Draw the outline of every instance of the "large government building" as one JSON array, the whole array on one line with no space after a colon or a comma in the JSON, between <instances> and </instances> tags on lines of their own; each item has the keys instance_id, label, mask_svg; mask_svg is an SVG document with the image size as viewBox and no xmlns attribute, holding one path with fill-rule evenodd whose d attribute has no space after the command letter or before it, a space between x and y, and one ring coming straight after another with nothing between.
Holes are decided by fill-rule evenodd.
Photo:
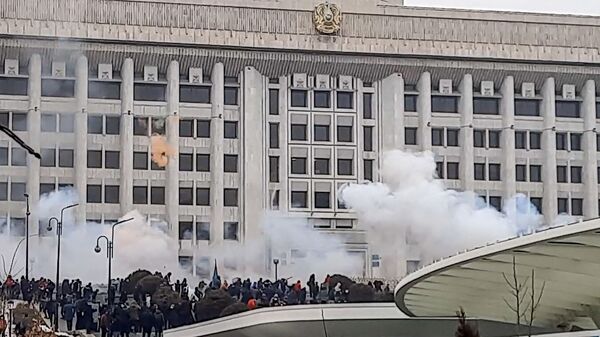
<instances>
[{"instance_id":1,"label":"large government building","mask_svg":"<svg viewBox=\"0 0 600 337\"><path fill-rule=\"evenodd\" d=\"M260 236L260 225L265 209L305 218L317 229L343 239L349 252L364 259L364 276L400 276L420 265L417 257L407 253L396 261L381 261L353 213L336 200L338 187L349 182L379 181L382 154L388 149L429 150L435 152L439 175L451 189L474 190L495 208L519 191L528 196L550 223L561 212L588 219L599 216L597 123L600 70L600 17L413 8L403 6L401 0L340 0L327 3L316 0L4 0L0 3L0 124L5 124L43 156L41 161L32 157L6 136L0 135L0 217L6 217L5 233L24 236L25 192L34 205L44 193L71 185L83 199L77 214L81 221L111 222L132 209L168 223L172 235L180 239L180 263L196 265L195 272L205 275L209 269L211 245L231 247ZM163 134L177 153L164 168L152 161L150 147L152 134ZM44 220L32 215L32 231L44 235ZM290 263L292 251L279 257Z\"/></svg>"}]
</instances>

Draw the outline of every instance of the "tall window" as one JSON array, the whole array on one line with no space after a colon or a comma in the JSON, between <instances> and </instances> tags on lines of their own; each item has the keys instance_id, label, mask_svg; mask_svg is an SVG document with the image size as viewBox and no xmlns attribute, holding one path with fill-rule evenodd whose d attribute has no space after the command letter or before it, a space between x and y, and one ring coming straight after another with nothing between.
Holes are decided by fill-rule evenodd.
<instances>
[{"instance_id":1,"label":"tall window","mask_svg":"<svg viewBox=\"0 0 600 337\"><path fill-rule=\"evenodd\" d=\"M279 148L279 123L269 123L269 147L273 149L275 149Z\"/></svg>"},{"instance_id":2,"label":"tall window","mask_svg":"<svg viewBox=\"0 0 600 337\"><path fill-rule=\"evenodd\" d=\"M277 89L269 89L269 114L272 115L278 115L279 113L279 90Z\"/></svg>"},{"instance_id":3,"label":"tall window","mask_svg":"<svg viewBox=\"0 0 600 337\"><path fill-rule=\"evenodd\" d=\"M372 103L373 105L372 99L372 95L374 94L368 93L364 93L363 96L363 119L373 119L372 108Z\"/></svg>"}]
</instances>

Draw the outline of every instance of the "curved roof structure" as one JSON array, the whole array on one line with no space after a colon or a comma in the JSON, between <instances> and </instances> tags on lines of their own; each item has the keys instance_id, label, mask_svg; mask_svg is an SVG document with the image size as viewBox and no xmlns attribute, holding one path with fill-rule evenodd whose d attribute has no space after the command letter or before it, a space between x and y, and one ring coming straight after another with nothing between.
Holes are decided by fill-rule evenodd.
<instances>
[{"instance_id":1,"label":"curved roof structure","mask_svg":"<svg viewBox=\"0 0 600 337\"><path fill-rule=\"evenodd\" d=\"M396 289L395 298L397 306L409 316L452 316L462 306L467 314L490 320L516 323L516 316L514 309L516 301L509 284L515 285L515 273L518 284L523 284L521 294L526 292L520 306L520 312L531 300L532 287L536 298L542 293L535 315L533 326L552 328L573 325L588 329L597 329L600 325L600 218L564 226L545 229L532 234L477 248L436 262L421 269L401 280Z\"/></svg>"}]
</instances>

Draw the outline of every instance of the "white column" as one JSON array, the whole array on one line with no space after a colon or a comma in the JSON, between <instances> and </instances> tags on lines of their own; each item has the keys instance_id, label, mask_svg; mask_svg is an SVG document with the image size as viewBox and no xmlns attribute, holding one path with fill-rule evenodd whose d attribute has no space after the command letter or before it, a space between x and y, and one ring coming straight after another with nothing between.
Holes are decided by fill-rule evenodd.
<instances>
[{"instance_id":1,"label":"white column","mask_svg":"<svg viewBox=\"0 0 600 337\"><path fill-rule=\"evenodd\" d=\"M263 76L254 68L248 66L244 68L243 79L243 111L250 112L242 115L241 123L242 137L241 141L243 152L241 156L241 175L242 215L240 225L244 234L242 240L246 242L253 242L260 245L261 239L261 224L263 220L263 211L267 208L268 192L267 171L264 166L266 155L265 150L266 128L265 117ZM254 262L265 261L266 256L257 256ZM270 264L265 263L265 271Z\"/></svg>"},{"instance_id":2,"label":"white column","mask_svg":"<svg viewBox=\"0 0 600 337\"><path fill-rule=\"evenodd\" d=\"M431 130L431 124L430 126L432 112L431 109L431 74L428 72L423 72L417 84L417 89L419 93L417 100L417 111L419 120L417 141L422 151L432 151Z\"/></svg>"},{"instance_id":3,"label":"white column","mask_svg":"<svg viewBox=\"0 0 600 337\"><path fill-rule=\"evenodd\" d=\"M503 128L501 136L502 142L502 167L503 195L504 200L511 198L516 194L515 151L515 133L514 126L515 122L514 113L514 78L508 75L504 80L500 89L502 97L500 101L500 112L502 116L502 126Z\"/></svg>"},{"instance_id":4,"label":"white column","mask_svg":"<svg viewBox=\"0 0 600 337\"><path fill-rule=\"evenodd\" d=\"M120 130L121 149L120 150L121 164L120 175L121 179L120 190L120 200L121 212L124 214L133 209L133 120L134 98L134 69L133 60L129 58L124 61L121 71L122 82L121 85L121 98L122 110Z\"/></svg>"},{"instance_id":5,"label":"white column","mask_svg":"<svg viewBox=\"0 0 600 337\"><path fill-rule=\"evenodd\" d=\"M549 224L554 220L558 212L557 189L556 145L555 116L555 83L554 78L547 78L542 88L542 93L541 114L544 120L544 128L542 136L542 147L544 154L543 177L543 186L544 190L542 211L543 211L545 221Z\"/></svg>"},{"instance_id":6,"label":"white column","mask_svg":"<svg viewBox=\"0 0 600 337\"><path fill-rule=\"evenodd\" d=\"M404 82L402 74L396 73L389 76L381 81L381 120L382 148L384 152L396 149L404 148Z\"/></svg>"},{"instance_id":7,"label":"white column","mask_svg":"<svg viewBox=\"0 0 600 337\"><path fill-rule=\"evenodd\" d=\"M40 151L41 140L40 135L41 131L40 127L41 119L41 58L39 54L33 54L29 61L28 73L29 75L28 85L29 105L27 116L28 140L28 145L32 147L35 151ZM40 160L28 154L27 155L27 179L26 188L29 198L30 208L34 208L39 201L40 169ZM29 231L30 235L39 233L39 225L37 212L33 211L30 216ZM13 146L17 146L13 142Z\"/></svg>"},{"instance_id":8,"label":"white column","mask_svg":"<svg viewBox=\"0 0 600 337\"><path fill-rule=\"evenodd\" d=\"M74 153L74 168L75 178L74 185L79 197L80 206L76 208L76 213L77 223L85 223L86 219L86 196L87 174L87 116L88 88L88 59L84 56L80 56L77 60L75 72L76 80L75 94L77 107L75 113L75 135L76 139Z\"/></svg>"},{"instance_id":9,"label":"white column","mask_svg":"<svg viewBox=\"0 0 600 337\"><path fill-rule=\"evenodd\" d=\"M179 106L179 63L176 61L171 61L167 70L167 105L166 134L169 145L175 149L176 153L170 157L166 169L166 214L172 236L178 239L179 227L179 162L178 158L179 146L179 120L178 116Z\"/></svg>"},{"instance_id":10,"label":"white column","mask_svg":"<svg viewBox=\"0 0 600 337\"><path fill-rule=\"evenodd\" d=\"M224 229L224 186L224 148L223 150L224 134L224 67L222 63L216 63L213 67L212 74L211 107L211 134L210 157L210 173L211 177L210 198L211 204L210 245L223 243Z\"/></svg>"},{"instance_id":11,"label":"white column","mask_svg":"<svg viewBox=\"0 0 600 337\"><path fill-rule=\"evenodd\" d=\"M467 191L471 191L474 190L474 165L473 122L473 85L472 76L469 74L465 74L460 84L459 89L461 95L459 101L459 105L458 109L460 114L461 126L459 133L460 142L459 143L461 151L459 168L463 189Z\"/></svg>"},{"instance_id":12,"label":"white column","mask_svg":"<svg viewBox=\"0 0 600 337\"><path fill-rule=\"evenodd\" d=\"M598 217L598 187L597 164L597 136L596 118L596 88L594 80L588 80L583 87L582 94L583 99L582 110L584 121L584 133L583 137L584 153L584 167L583 172L584 194L584 218L587 219Z\"/></svg>"}]
</instances>

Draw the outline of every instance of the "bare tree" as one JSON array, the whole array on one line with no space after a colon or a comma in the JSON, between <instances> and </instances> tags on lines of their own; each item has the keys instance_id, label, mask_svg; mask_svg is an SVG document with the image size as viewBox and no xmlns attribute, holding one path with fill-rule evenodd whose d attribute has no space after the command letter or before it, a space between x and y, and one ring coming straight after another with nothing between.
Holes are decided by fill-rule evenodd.
<instances>
[{"instance_id":1,"label":"bare tree","mask_svg":"<svg viewBox=\"0 0 600 337\"><path fill-rule=\"evenodd\" d=\"M536 313L545 290L546 283L547 282L543 281L539 294L536 295L535 272L534 268L531 271L531 275L530 280L531 278L530 296L529 315L527 323L528 323L528 336L531 337L532 333L532 328Z\"/></svg>"},{"instance_id":2,"label":"bare tree","mask_svg":"<svg viewBox=\"0 0 600 337\"><path fill-rule=\"evenodd\" d=\"M461 306L460 311L455 312L459 322L457 329L455 333L455 337L480 337L478 329L467 322L466 315L462 307Z\"/></svg>"},{"instance_id":3,"label":"bare tree","mask_svg":"<svg viewBox=\"0 0 600 337\"><path fill-rule=\"evenodd\" d=\"M511 311L515 313L516 319L516 335L519 337L520 333L521 319L526 320L526 313L529 306L528 302L525 302L528 291L527 285L529 277L522 281L519 280L516 261L516 258L513 254L512 261L512 276L510 279L503 271L502 275L509 288L511 296L513 297L513 303L504 298L504 301Z\"/></svg>"}]
</instances>

